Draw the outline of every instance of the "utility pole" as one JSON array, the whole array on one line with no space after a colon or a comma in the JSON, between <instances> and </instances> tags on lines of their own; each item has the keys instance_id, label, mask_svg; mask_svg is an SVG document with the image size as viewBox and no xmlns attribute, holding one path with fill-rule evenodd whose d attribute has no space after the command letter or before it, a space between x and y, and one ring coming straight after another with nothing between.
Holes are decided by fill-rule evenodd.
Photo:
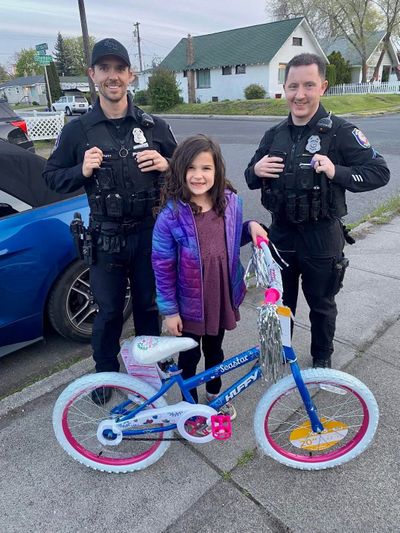
<instances>
[{"instance_id":1,"label":"utility pole","mask_svg":"<svg viewBox=\"0 0 400 533\"><path fill-rule=\"evenodd\" d=\"M195 86L195 71L189 68L193 65L194 61L194 56L193 41L192 36L188 33L186 54L187 58L187 64L188 68L187 72L188 94L188 103L196 103Z\"/></svg>"},{"instance_id":2,"label":"utility pole","mask_svg":"<svg viewBox=\"0 0 400 533\"><path fill-rule=\"evenodd\" d=\"M87 69L90 65L89 37L86 16L84 2L84 0L78 0L78 4L79 8L81 25L82 30L83 44L86 65ZM91 104L94 105L97 97L95 87L93 81L88 74L88 79L91 97Z\"/></svg>"},{"instance_id":3,"label":"utility pole","mask_svg":"<svg viewBox=\"0 0 400 533\"><path fill-rule=\"evenodd\" d=\"M135 28L134 33L137 39L138 50L139 60L140 71L138 72L142 72L143 70L142 60L141 51L140 37L139 28L139 24L137 21L134 25Z\"/></svg>"}]
</instances>

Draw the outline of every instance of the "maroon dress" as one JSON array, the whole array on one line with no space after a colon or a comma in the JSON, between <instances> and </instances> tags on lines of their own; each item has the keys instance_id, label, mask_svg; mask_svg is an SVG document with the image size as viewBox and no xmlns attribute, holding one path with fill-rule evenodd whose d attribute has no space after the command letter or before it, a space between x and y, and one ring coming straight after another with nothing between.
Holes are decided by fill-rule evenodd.
<instances>
[{"instance_id":1,"label":"maroon dress","mask_svg":"<svg viewBox=\"0 0 400 533\"><path fill-rule=\"evenodd\" d=\"M226 247L224 218L217 215L215 211L212 209L206 212L195 215L195 219L199 240L203 279L204 322L196 322L183 319L183 331L201 336L206 335L217 335L220 329L231 330L236 327L236 323L240 318L239 311L233 309L230 290L230 286L227 251Z\"/></svg>"}]
</instances>

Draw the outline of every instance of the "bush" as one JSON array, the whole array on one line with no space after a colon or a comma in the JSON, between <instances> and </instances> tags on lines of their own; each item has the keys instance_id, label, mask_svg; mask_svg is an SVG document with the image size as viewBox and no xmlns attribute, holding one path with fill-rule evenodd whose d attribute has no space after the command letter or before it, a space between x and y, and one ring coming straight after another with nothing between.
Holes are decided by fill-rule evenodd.
<instances>
[{"instance_id":1,"label":"bush","mask_svg":"<svg viewBox=\"0 0 400 533\"><path fill-rule=\"evenodd\" d=\"M153 73L149 80L147 93L153 110L156 111L164 111L171 108L180 102L179 89L176 81L175 76L172 72L158 68Z\"/></svg>"},{"instance_id":2,"label":"bush","mask_svg":"<svg viewBox=\"0 0 400 533\"><path fill-rule=\"evenodd\" d=\"M334 86L336 83L336 66L333 64L327 64L326 67L326 78L328 82L328 88Z\"/></svg>"},{"instance_id":3,"label":"bush","mask_svg":"<svg viewBox=\"0 0 400 533\"><path fill-rule=\"evenodd\" d=\"M148 92L145 90L139 90L135 92L134 99L134 103L139 106L142 105L148 105L149 103L149 99Z\"/></svg>"},{"instance_id":4,"label":"bush","mask_svg":"<svg viewBox=\"0 0 400 533\"><path fill-rule=\"evenodd\" d=\"M245 97L247 100L256 99L261 99L265 98L266 92L264 88L260 85L256 84L252 84L247 87L246 87L244 91Z\"/></svg>"}]
</instances>

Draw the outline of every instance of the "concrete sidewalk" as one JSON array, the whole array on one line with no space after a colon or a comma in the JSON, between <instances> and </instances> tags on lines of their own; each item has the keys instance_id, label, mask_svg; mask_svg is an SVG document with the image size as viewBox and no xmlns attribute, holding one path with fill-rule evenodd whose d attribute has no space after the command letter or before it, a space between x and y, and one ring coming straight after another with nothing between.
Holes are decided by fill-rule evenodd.
<instances>
[{"instance_id":1,"label":"concrete sidewalk","mask_svg":"<svg viewBox=\"0 0 400 533\"><path fill-rule=\"evenodd\" d=\"M257 452L252 426L254 409L266 386L260 382L234 401L239 415L233 426L233 437L227 442L202 445L174 442L160 461L143 471L123 475L105 474L86 468L68 457L56 442L51 425L51 416L54 403L65 384L81 374L92 370L91 361L83 362L0 402L0 489L2 495L0 505L1 529L6 532L53 532L110 531L152 533L164 531L185 533L222 531L233 532L293 531L298 532L390 532L399 530L400 503L398 498L399 474L398 450L400 445L399 429L400 331L400 217L388 225L373 227L354 246L345 248L351 264L345 279L345 287L337 297L339 311L335 345L334 366L355 375L367 384L376 396L381 414L378 432L372 444L360 457L341 467L325 471L305 472L287 468ZM251 293L241 309L242 318L238 328L226 336L225 349L226 357L256 344L256 298ZM310 365L308 313L303 300L299 306L294 344L302 366ZM166 399L172 404L178 396L170 393Z\"/></svg>"}]
</instances>

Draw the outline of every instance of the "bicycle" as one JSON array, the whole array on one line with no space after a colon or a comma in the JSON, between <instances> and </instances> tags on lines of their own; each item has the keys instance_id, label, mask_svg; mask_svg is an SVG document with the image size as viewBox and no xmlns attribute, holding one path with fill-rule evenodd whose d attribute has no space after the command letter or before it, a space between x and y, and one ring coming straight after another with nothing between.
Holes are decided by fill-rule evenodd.
<instances>
[{"instance_id":1,"label":"bicycle","mask_svg":"<svg viewBox=\"0 0 400 533\"><path fill-rule=\"evenodd\" d=\"M221 441L231 436L230 418L217 414L222 406L246 390L262 377L260 350L257 346L231 357L215 367L184 380L171 356L177 352L190 349L195 341L189 338L143 337L135 338L133 345L135 359L143 364L156 363L166 360L161 387L158 391L143 381L131 376L113 372L93 374L81 377L69 385L58 398L53 411L53 425L57 440L67 453L83 464L98 470L110 472L129 472L146 468L161 458L173 440L185 440L200 444L216 439ZM263 452L279 462L291 467L308 470L318 470L341 465L361 454L371 442L377 429L379 414L377 403L371 391L358 379L341 371L326 369L308 369L300 371L295 352L288 341L281 350L284 364L290 367L291 374L274 383L261 398L255 410L254 427L256 441ZM189 390L253 361L253 367L207 405L195 404ZM92 400L92 393L103 387L113 389L111 398L106 404L98 405ZM169 406L163 395L176 384L180 389L184 400ZM276 289L271 288L266 291L266 299L278 301L280 294ZM268 263L273 259L267 247L262 246ZM181 437L173 437L174 430Z\"/></svg>"}]
</instances>

